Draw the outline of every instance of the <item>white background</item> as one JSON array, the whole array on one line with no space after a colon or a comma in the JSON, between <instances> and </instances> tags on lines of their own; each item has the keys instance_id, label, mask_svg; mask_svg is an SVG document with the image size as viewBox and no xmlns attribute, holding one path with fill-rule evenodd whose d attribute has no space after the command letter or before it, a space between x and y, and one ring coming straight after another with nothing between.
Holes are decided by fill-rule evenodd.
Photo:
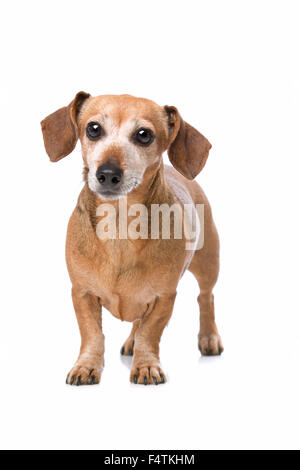
<instances>
[{"instance_id":1,"label":"white background","mask_svg":"<svg viewBox=\"0 0 300 470\"><path fill-rule=\"evenodd\" d=\"M299 1L206 1L192 0L134 1L49 1L1 2L0 20L1 48L1 220L0 417L1 449L264 449L299 448L299 360L300 356L299 275L299 116L300 112L299 21ZM198 178L212 205L222 244L222 270L215 292L217 321L225 346L222 358L201 358L197 349L198 323L197 284L188 272L180 284L174 314L161 342L162 362L170 383L159 387L134 386L129 384L129 363L120 359L119 350L131 327L104 312L104 331L106 338L106 365L100 386L75 388L65 385L65 377L77 357L80 341L70 295L70 283L64 261L64 249L66 226L82 185L80 147L58 164L50 163L43 147L39 121L58 108L68 104L81 88L94 95L128 93L178 107L183 117L209 138L213 146L207 165Z\"/></svg>"}]
</instances>

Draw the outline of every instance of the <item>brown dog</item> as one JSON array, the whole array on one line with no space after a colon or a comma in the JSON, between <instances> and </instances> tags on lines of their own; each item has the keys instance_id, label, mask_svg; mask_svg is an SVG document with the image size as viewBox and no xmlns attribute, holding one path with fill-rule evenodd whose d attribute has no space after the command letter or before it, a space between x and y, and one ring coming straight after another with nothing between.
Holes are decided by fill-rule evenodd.
<instances>
[{"instance_id":1,"label":"brown dog","mask_svg":"<svg viewBox=\"0 0 300 470\"><path fill-rule=\"evenodd\" d=\"M206 138L182 119L175 107L161 107L151 101L126 95L93 97L81 91L68 106L60 109L41 121L45 147L51 161L55 162L71 153L79 137L81 142L85 171L85 184L69 223L66 249L67 263L72 285L72 297L82 339L79 358L67 378L67 384L99 384L104 362L104 341L101 312L103 306L119 319L134 323L132 330L120 353L133 356L130 381L141 384L158 384L166 381L166 377L160 365L159 346L161 335L172 314L178 282L187 268L194 274L199 284L200 325L199 348L203 355L220 355L223 351L223 346L215 323L213 289L219 273L219 242L210 207L205 195L197 183L192 181L205 165L211 145ZM104 203L113 205L118 220L120 215L119 203L122 198L128 209L135 203L150 209L151 205L172 204L204 204L204 244L202 249L186 249L186 237L164 239L161 228L158 238L141 237L137 239L121 237L119 233L104 240L97 235L97 225L102 218L99 209ZM166 149L174 169L163 165L162 154ZM172 216L172 228L175 222Z\"/></svg>"}]
</instances>

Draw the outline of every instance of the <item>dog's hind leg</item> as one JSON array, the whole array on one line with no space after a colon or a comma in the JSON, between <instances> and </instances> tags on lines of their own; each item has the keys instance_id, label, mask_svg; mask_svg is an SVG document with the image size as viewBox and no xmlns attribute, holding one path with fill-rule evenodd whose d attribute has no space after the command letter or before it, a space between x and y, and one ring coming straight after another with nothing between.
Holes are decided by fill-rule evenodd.
<instances>
[{"instance_id":1,"label":"dog's hind leg","mask_svg":"<svg viewBox=\"0 0 300 470\"><path fill-rule=\"evenodd\" d=\"M130 334L128 338L123 345L121 349L121 355L133 356L134 349L134 345L135 333L140 324L140 320L135 320L137 321L134 321L132 329Z\"/></svg>"},{"instance_id":2,"label":"dog's hind leg","mask_svg":"<svg viewBox=\"0 0 300 470\"><path fill-rule=\"evenodd\" d=\"M217 231L214 224L209 207L207 207L204 230L205 230L205 236L203 248L196 251L190 265L189 270L193 273L197 280L200 288L200 293L198 300L200 311L200 330L198 338L198 344L200 352L204 356L220 355L224 350L221 338L219 334L215 321L214 301L213 290L219 274L219 241Z\"/></svg>"}]
</instances>

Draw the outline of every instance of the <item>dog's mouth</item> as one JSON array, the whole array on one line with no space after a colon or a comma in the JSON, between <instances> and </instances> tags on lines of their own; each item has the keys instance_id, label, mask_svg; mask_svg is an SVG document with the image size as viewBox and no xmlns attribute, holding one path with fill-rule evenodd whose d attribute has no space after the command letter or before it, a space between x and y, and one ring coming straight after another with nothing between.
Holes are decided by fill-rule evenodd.
<instances>
[{"instance_id":1,"label":"dog's mouth","mask_svg":"<svg viewBox=\"0 0 300 470\"><path fill-rule=\"evenodd\" d=\"M122 192L119 190L114 191L108 190L98 190L97 192L98 196L102 199L109 200L119 199L122 195Z\"/></svg>"}]
</instances>

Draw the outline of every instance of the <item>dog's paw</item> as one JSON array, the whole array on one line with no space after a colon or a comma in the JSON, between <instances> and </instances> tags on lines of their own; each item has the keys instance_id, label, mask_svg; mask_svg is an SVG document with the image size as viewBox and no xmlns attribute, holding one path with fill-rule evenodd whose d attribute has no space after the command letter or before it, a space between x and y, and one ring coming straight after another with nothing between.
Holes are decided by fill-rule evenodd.
<instances>
[{"instance_id":1,"label":"dog's paw","mask_svg":"<svg viewBox=\"0 0 300 470\"><path fill-rule=\"evenodd\" d=\"M120 352L122 356L123 355L128 356L133 356L134 348L134 340L130 338L128 338L122 347Z\"/></svg>"},{"instance_id":2,"label":"dog's paw","mask_svg":"<svg viewBox=\"0 0 300 470\"><path fill-rule=\"evenodd\" d=\"M157 365L148 365L150 366L137 367L133 367L131 371L130 377L130 381L135 384L152 385L157 385L166 383L167 379L165 374L161 368Z\"/></svg>"},{"instance_id":3,"label":"dog's paw","mask_svg":"<svg viewBox=\"0 0 300 470\"><path fill-rule=\"evenodd\" d=\"M199 342L198 346L200 351L203 356L218 356L222 354L224 350L224 349L221 338L219 335L214 333L214 334L209 335L205 336L206 335L200 335L199 338Z\"/></svg>"},{"instance_id":4,"label":"dog's paw","mask_svg":"<svg viewBox=\"0 0 300 470\"><path fill-rule=\"evenodd\" d=\"M95 385L100 383L101 373L101 369L90 368L83 366L75 366L69 373L65 382L70 385L74 385L78 386L85 385Z\"/></svg>"}]
</instances>

